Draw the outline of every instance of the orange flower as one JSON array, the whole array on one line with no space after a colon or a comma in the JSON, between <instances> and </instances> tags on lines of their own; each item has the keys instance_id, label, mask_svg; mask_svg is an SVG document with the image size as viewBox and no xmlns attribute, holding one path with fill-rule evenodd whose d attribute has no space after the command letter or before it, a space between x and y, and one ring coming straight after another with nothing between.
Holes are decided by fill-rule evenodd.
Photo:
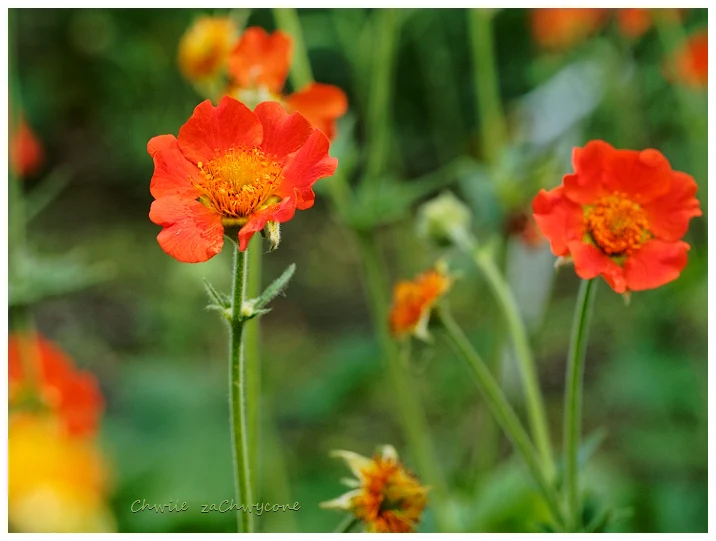
<instances>
[{"instance_id":1,"label":"orange flower","mask_svg":"<svg viewBox=\"0 0 716 541\"><path fill-rule=\"evenodd\" d=\"M548 50L559 51L566 50L577 45L600 30L606 21L607 13L605 9L589 8L540 8L531 10L531 27L534 40L541 47Z\"/></svg>"},{"instance_id":2,"label":"orange flower","mask_svg":"<svg viewBox=\"0 0 716 541\"><path fill-rule=\"evenodd\" d=\"M617 293L656 288L677 278L686 264L689 245L681 240L687 231L690 219L702 215L696 195L697 186L692 176L672 170L669 163L661 153L651 148L643 151L619 150L602 141L591 141L583 148L575 148L573 155L574 173L565 175L562 185L550 191L540 190L533 202L534 216L541 230L550 242L552 251L557 256L570 256L574 263L576 273L584 280L601 275Z\"/></svg>"},{"instance_id":3,"label":"orange flower","mask_svg":"<svg viewBox=\"0 0 716 541\"><path fill-rule=\"evenodd\" d=\"M178 61L181 72L187 79L200 81L213 78L220 74L225 67L232 41L236 33L235 23L229 17L201 17L194 22L181 38L178 50Z\"/></svg>"},{"instance_id":4,"label":"orange flower","mask_svg":"<svg viewBox=\"0 0 716 541\"><path fill-rule=\"evenodd\" d=\"M687 86L694 88L706 88L708 83L708 38L706 30L701 30L691 35L683 46L674 53L667 62L666 71L670 78L678 81Z\"/></svg>"},{"instance_id":5,"label":"orange flower","mask_svg":"<svg viewBox=\"0 0 716 541\"><path fill-rule=\"evenodd\" d=\"M344 92L336 86L317 83L311 83L295 93L287 96L281 93L289 71L292 51L292 41L288 35L278 30L270 35L261 27L249 27L242 35L230 55L228 69L233 81L230 87L229 94L250 105L269 99L282 102L290 111L298 111L310 121L313 126L324 132L329 139L333 139L335 132L335 121L347 112L347 99Z\"/></svg>"},{"instance_id":6,"label":"orange flower","mask_svg":"<svg viewBox=\"0 0 716 541\"><path fill-rule=\"evenodd\" d=\"M20 119L15 131L11 136L9 140L9 160L12 171L17 175L21 177L26 177L35 173L42 164L44 158L44 154L42 146L29 126L24 119Z\"/></svg>"},{"instance_id":7,"label":"orange flower","mask_svg":"<svg viewBox=\"0 0 716 541\"><path fill-rule=\"evenodd\" d=\"M658 9L636 8L623 8L615 10L618 26L622 34L630 39L637 39L644 35L652 26L655 18L655 12L659 12L656 16L660 16L675 21L682 19L684 9Z\"/></svg>"},{"instance_id":8,"label":"orange flower","mask_svg":"<svg viewBox=\"0 0 716 541\"><path fill-rule=\"evenodd\" d=\"M440 270L432 269L420 275L413 281L402 281L397 283L394 290L393 303L389 316L390 329L394 336L400 337L411 334L424 340L429 340L427 328L432 308L439 298L447 292L451 284L450 278Z\"/></svg>"},{"instance_id":9,"label":"orange flower","mask_svg":"<svg viewBox=\"0 0 716 541\"><path fill-rule=\"evenodd\" d=\"M177 138L172 135L163 135L152 138L148 144L148 152L153 158L155 167L149 190L155 198L149 216L154 223L163 227L157 240L165 252L183 262L204 262L222 250L225 227L240 227L238 237L241 251L245 250L251 237L270 222L282 223L291 219L297 209L304 210L312 207L315 197L312 186L318 179L332 175L338 162L328 155L329 143L325 135L312 127L306 119L298 113L288 114L279 103L271 102L260 103L253 112L236 99L226 96L216 108L207 100L198 105L190 119L182 127Z\"/></svg>"},{"instance_id":10,"label":"orange flower","mask_svg":"<svg viewBox=\"0 0 716 541\"><path fill-rule=\"evenodd\" d=\"M9 416L8 429L8 516L9 527L12 531L31 532L106 532L115 530L114 520L105 502L108 489L108 473L105 461L95 443L90 439L68 435L51 417L27 413L17 413Z\"/></svg>"},{"instance_id":11,"label":"orange flower","mask_svg":"<svg viewBox=\"0 0 716 541\"><path fill-rule=\"evenodd\" d=\"M414 531L427 504L427 488L422 486L417 478L400 463L396 450L391 446L387 445L371 459L349 451L334 451L332 455L344 459L357 479L345 479L344 483L353 489L337 499L322 503L320 507L349 511L364 523L367 532L376 533L410 533Z\"/></svg>"},{"instance_id":12,"label":"orange flower","mask_svg":"<svg viewBox=\"0 0 716 541\"><path fill-rule=\"evenodd\" d=\"M91 373L76 370L71 359L53 344L38 334L27 335L14 333L9 336L8 377L8 386L10 407L20 407L28 400L38 400L45 407L58 416L62 425L70 435L86 435L96 432L104 405L102 396L95 378ZM34 373L31 381L26 372L27 363L33 363Z\"/></svg>"}]
</instances>

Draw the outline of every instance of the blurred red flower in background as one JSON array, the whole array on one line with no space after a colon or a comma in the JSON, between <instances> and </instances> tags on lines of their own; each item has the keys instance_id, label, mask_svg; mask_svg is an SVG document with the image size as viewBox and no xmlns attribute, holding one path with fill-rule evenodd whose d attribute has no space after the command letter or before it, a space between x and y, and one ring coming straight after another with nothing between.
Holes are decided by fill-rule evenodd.
<instances>
[{"instance_id":1,"label":"blurred red flower in background","mask_svg":"<svg viewBox=\"0 0 716 541\"><path fill-rule=\"evenodd\" d=\"M309 120L313 126L319 129L331 140L335 134L335 123L348 109L346 94L336 86L313 82L293 94L285 96L281 93L290 69L292 50L292 41L290 36L280 31L276 31L270 35L261 27L249 27L242 35L230 55L228 63L229 73L233 80L230 86L229 94L250 105L268 100L280 101L291 111L298 111Z\"/></svg>"},{"instance_id":2,"label":"blurred red flower in background","mask_svg":"<svg viewBox=\"0 0 716 541\"><path fill-rule=\"evenodd\" d=\"M9 136L9 162L11 170L20 177L30 176L38 171L44 160L44 152L41 144L34 133L25 120L21 118L17 124L15 131Z\"/></svg>"},{"instance_id":3,"label":"blurred red flower in background","mask_svg":"<svg viewBox=\"0 0 716 541\"><path fill-rule=\"evenodd\" d=\"M428 339L427 327L432 309L435 304L449 289L451 285L451 278L439 269L430 269L412 280L399 281L394 287L393 302L389 316L390 330L395 337L400 337L412 334L424 340Z\"/></svg>"},{"instance_id":4,"label":"blurred red flower in background","mask_svg":"<svg viewBox=\"0 0 716 541\"><path fill-rule=\"evenodd\" d=\"M687 252L691 246L680 240L687 232L690 219L701 215L700 205L695 196L697 184L690 175L672 170L669 163L661 153L653 149L641 151L619 150L602 141L591 141L583 148L574 148L573 159L575 173L565 175L562 185L549 191L541 190L533 201L534 216L541 230L550 242L552 251L556 256L571 256L576 272L584 280L601 275L617 293L656 288L677 278L687 262Z\"/></svg>"},{"instance_id":5,"label":"blurred red flower in background","mask_svg":"<svg viewBox=\"0 0 716 541\"><path fill-rule=\"evenodd\" d=\"M592 8L538 8L531 10L530 15L531 30L535 42L544 49L555 51L564 51L577 45L599 31L605 24L609 13L606 9Z\"/></svg>"},{"instance_id":6,"label":"blurred red flower in background","mask_svg":"<svg viewBox=\"0 0 716 541\"><path fill-rule=\"evenodd\" d=\"M708 36L706 30L701 30L691 35L683 45L676 51L671 56L667 61L666 70L668 77L689 87L696 88L706 88L708 83Z\"/></svg>"},{"instance_id":7,"label":"blurred red flower in background","mask_svg":"<svg viewBox=\"0 0 716 541\"><path fill-rule=\"evenodd\" d=\"M237 32L235 23L229 17L199 17L189 28L182 37L179 43L178 54L178 62L180 70L187 79L197 81L211 79L219 75L225 68L226 61L234 38Z\"/></svg>"},{"instance_id":8,"label":"blurred red flower in background","mask_svg":"<svg viewBox=\"0 0 716 541\"><path fill-rule=\"evenodd\" d=\"M155 198L149 216L154 223L163 227L158 236L159 245L170 255L183 262L204 262L222 250L224 227L240 227L238 235L241 251L245 250L251 237L269 222L283 223L291 219L297 209L304 210L312 207L315 197L312 186L318 179L332 175L338 162L328 155L329 141L323 133L311 127L308 121L298 113L288 114L280 104L275 102L260 103L253 112L236 99L226 96L216 108L207 100L198 105L190 119L180 128L178 137L163 135L150 139L147 152L153 157L155 168L149 189Z\"/></svg>"},{"instance_id":9,"label":"blurred red flower in background","mask_svg":"<svg viewBox=\"0 0 716 541\"><path fill-rule=\"evenodd\" d=\"M27 401L39 401L41 405L55 414L70 435L90 435L97 431L104 406L104 402L96 379L92 373L77 370L69 357L56 346L38 334L11 333L9 337L8 381L9 402L10 408L22 406ZM27 370L28 365L32 366L34 373L28 375Z\"/></svg>"}]
</instances>

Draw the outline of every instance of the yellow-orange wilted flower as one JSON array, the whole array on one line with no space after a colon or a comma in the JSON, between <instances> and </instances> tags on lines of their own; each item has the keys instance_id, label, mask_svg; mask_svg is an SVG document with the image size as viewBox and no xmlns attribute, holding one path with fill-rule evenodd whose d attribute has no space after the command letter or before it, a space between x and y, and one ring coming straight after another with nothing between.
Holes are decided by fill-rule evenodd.
<instances>
[{"instance_id":1,"label":"yellow-orange wilted flower","mask_svg":"<svg viewBox=\"0 0 716 541\"><path fill-rule=\"evenodd\" d=\"M389 322L391 333L398 338L411 334L426 341L430 338L427 329L431 312L434 305L450 288L452 281L443 269L435 268L425 272L412 281L399 281L394 288L393 302L389 316Z\"/></svg>"},{"instance_id":2,"label":"yellow-orange wilted flower","mask_svg":"<svg viewBox=\"0 0 716 541\"><path fill-rule=\"evenodd\" d=\"M10 531L33 532L110 532L115 530L114 519L106 504L108 484L108 471L101 453L92 439L68 434L53 416L24 413L10 415L8 429L8 521Z\"/></svg>"},{"instance_id":3,"label":"yellow-orange wilted flower","mask_svg":"<svg viewBox=\"0 0 716 541\"><path fill-rule=\"evenodd\" d=\"M204 16L197 19L181 38L178 50L178 61L181 72L188 79L194 81L202 81L216 77L225 69L228 56L237 31L234 21L227 17L208 17Z\"/></svg>"},{"instance_id":4,"label":"yellow-orange wilted flower","mask_svg":"<svg viewBox=\"0 0 716 541\"><path fill-rule=\"evenodd\" d=\"M427 504L428 488L421 485L416 476L407 470L399 460L396 450L391 445L386 445L371 459L350 451L333 451L332 456L344 459L357 479L343 479L344 484L353 489L338 498L330 501L321 503L321 507L348 511L365 524L365 531L373 533L410 533L414 531Z\"/></svg>"}]
</instances>

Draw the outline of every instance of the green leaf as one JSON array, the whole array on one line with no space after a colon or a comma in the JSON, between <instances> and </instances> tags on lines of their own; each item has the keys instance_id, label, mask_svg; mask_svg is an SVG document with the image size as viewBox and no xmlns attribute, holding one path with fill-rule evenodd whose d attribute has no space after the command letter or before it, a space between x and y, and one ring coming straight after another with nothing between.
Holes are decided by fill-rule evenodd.
<instances>
[{"instance_id":1,"label":"green leaf","mask_svg":"<svg viewBox=\"0 0 716 541\"><path fill-rule=\"evenodd\" d=\"M225 309L231 307L231 300L229 296L218 290L206 279L203 279L204 286L207 293L213 303L220 309Z\"/></svg>"},{"instance_id":2,"label":"green leaf","mask_svg":"<svg viewBox=\"0 0 716 541\"><path fill-rule=\"evenodd\" d=\"M258 309L262 309L272 300L281 293L286 286L296 270L296 265L292 263L283 273L282 275L271 283L258 298L254 299L253 303L254 313Z\"/></svg>"}]
</instances>

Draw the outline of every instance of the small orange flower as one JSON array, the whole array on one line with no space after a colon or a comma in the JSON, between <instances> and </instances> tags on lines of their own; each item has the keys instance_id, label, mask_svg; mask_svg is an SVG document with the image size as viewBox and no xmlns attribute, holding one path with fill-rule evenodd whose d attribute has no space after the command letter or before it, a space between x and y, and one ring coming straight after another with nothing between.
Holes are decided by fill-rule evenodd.
<instances>
[{"instance_id":1,"label":"small orange flower","mask_svg":"<svg viewBox=\"0 0 716 541\"><path fill-rule=\"evenodd\" d=\"M691 176L671 169L669 162L661 153L653 149L641 151L619 150L602 141L591 141L583 148L574 148L573 159L575 173L565 175L562 185L550 191L541 190L533 201L534 216L541 230L550 242L552 251L557 256L572 258L577 275L586 280L601 275L617 293L657 288L677 278L687 263L687 252L691 247L680 239L687 233L690 218L702 215L696 195L697 185Z\"/></svg>"},{"instance_id":2,"label":"small orange flower","mask_svg":"<svg viewBox=\"0 0 716 541\"><path fill-rule=\"evenodd\" d=\"M353 489L337 499L322 503L320 507L349 511L364 523L366 531L372 533L410 533L414 531L427 504L427 488L422 486L417 478L402 465L395 449L391 446L387 445L371 459L349 451L334 451L332 455L344 459L357 479L345 479L343 483Z\"/></svg>"},{"instance_id":3,"label":"small orange flower","mask_svg":"<svg viewBox=\"0 0 716 541\"><path fill-rule=\"evenodd\" d=\"M20 177L25 177L30 176L37 172L42 164L44 157L44 152L42 146L32 130L24 119L20 119L15 132L9 137L9 158L10 166L13 172Z\"/></svg>"},{"instance_id":4,"label":"small orange flower","mask_svg":"<svg viewBox=\"0 0 716 541\"><path fill-rule=\"evenodd\" d=\"M675 21L681 19L683 15L683 10L679 9L658 9L636 8L621 8L615 10L617 22L619 29L624 36L630 39L637 39L644 35L653 25L655 17L663 17Z\"/></svg>"},{"instance_id":5,"label":"small orange flower","mask_svg":"<svg viewBox=\"0 0 716 541\"><path fill-rule=\"evenodd\" d=\"M312 127L306 119L298 113L288 114L280 104L273 102L261 102L253 112L236 99L226 96L215 108L208 99L197 106L191 118L180 128L178 137L163 135L152 138L148 144L148 152L153 157L155 168L149 189L156 199L152 204L149 217L154 223L163 227L157 238L165 252L183 262L204 262L222 250L225 227L240 227L238 237L241 251L245 250L251 237L270 223L283 223L293 218L296 210L304 210L313 206L315 195L311 187L318 179L333 175L338 161L328 155L329 142L325 135Z\"/></svg>"},{"instance_id":6,"label":"small orange flower","mask_svg":"<svg viewBox=\"0 0 716 541\"><path fill-rule=\"evenodd\" d=\"M237 32L235 24L229 17L199 17L181 38L178 50L178 61L181 72L189 80L200 81L214 78L224 70L232 42Z\"/></svg>"},{"instance_id":7,"label":"small orange flower","mask_svg":"<svg viewBox=\"0 0 716 541\"><path fill-rule=\"evenodd\" d=\"M598 32L606 22L607 13L606 9L590 8L539 8L531 10L531 29L534 40L542 48L554 51L562 51L574 47L590 36Z\"/></svg>"},{"instance_id":8,"label":"small orange flower","mask_svg":"<svg viewBox=\"0 0 716 541\"><path fill-rule=\"evenodd\" d=\"M104 458L93 440L70 435L50 416L22 412L10 415L8 422L8 520L11 531L33 532L110 532L115 530L115 523L106 501L109 486L108 471Z\"/></svg>"},{"instance_id":9,"label":"small orange flower","mask_svg":"<svg viewBox=\"0 0 716 541\"><path fill-rule=\"evenodd\" d=\"M9 336L8 376L9 406L21 408L28 400L38 401L58 417L62 425L70 435L88 435L96 432L104 405L103 399L96 380L91 373L76 370L71 359L53 344L38 334L29 335L14 333ZM25 374L29 361L34 367L33 381Z\"/></svg>"},{"instance_id":10,"label":"small orange flower","mask_svg":"<svg viewBox=\"0 0 716 541\"><path fill-rule=\"evenodd\" d=\"M313 126L319 129L331 140L335 136L335 121L347 112L347 99L344 92L336 86L318 83L311 83L293 94L284 97L282 92L290 67L292 51L291 37L279 30L270 35L261 27L249 27L242 35L230 55L228 69L233 81L230 87L229 94L250 105L267 100L281 101L291 111L298 111L309 120Z\"/></svg>"},{"instance_id":11,"label":"small orange flower","mask_svg":"<svg viewBox=\"0 0 716 541\"><path fill-rule=\"evenodd\" d=\"M392 334L397 337L402 337L411 334L424 340L429 340L427 328L432 308L439 298L447 292L451 285L451 280L445 273L437 269L431 269L420 275L414 281L402 281L397 283L394 289L393 304L389 316L389 323Z\"/></svg>"},{"instance_id":12,"label":"small orange flower","mask_svg":"<svg viewBox=\"0 0 716 541\"><path fill-rule=\"evenodd\" d=\"M708 81L708 38L706 30L701 30L691 35L683 46L674 53L667 62L666 71L670 78L682 83L686 86L698 89L707 87Z\"/></svg>"}]
</instances>

